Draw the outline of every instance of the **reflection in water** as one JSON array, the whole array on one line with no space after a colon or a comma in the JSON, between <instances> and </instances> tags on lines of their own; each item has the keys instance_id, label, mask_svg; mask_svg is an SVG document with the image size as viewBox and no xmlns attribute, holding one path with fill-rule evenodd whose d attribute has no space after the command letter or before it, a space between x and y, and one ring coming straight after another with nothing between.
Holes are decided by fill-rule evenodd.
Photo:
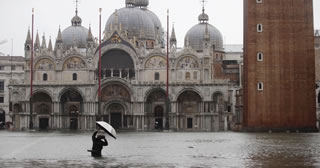
<instances>
[{"instance_id":1,"label":"reflection in water","mask_svg":"<svg viewBox=\"0 0 320 168\"><path fill-rule=\"evenodd\" d=\"M91 148L91 132L85 133L60 133L54 132L50 133L6 132L1 131L0 134L0 167L67 167L91 167L98 168L111 167L115 168L166 167L267 167L320 167L320 134L258 134L236 133L120 133L118 140L108 139L110 145L103 149L103 157L97 159L92 157L86 150Z\"/></svg>"}]
</instances>

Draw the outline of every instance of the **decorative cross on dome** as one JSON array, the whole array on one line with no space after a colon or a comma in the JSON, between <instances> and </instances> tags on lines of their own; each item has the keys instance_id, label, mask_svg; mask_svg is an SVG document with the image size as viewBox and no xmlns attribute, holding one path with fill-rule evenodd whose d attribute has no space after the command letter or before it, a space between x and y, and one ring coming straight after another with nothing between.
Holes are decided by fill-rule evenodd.
<instances>
[{"instance_id":1,"label":"decorative cross on dome","mask_svg":"<svg viewBox=\"0 0 320 168\"><path fill-rule=\"evenodd\" d=\"M75 0L74 2L76 5L76 16L78 13L78 9L80 2L80 0Z\"/></svg>"},{"instance_id":2,"label":"decorative cross on dome","mask_svg":"<svg viewBox=\"0 0 320 168\"><path fill-rule=\"evenodd\" d=\"M207 4L207 0L201 0L202 5L203 9L202 9L204 13L205 7L206 2Z\"/></svg>"}]
</instances>

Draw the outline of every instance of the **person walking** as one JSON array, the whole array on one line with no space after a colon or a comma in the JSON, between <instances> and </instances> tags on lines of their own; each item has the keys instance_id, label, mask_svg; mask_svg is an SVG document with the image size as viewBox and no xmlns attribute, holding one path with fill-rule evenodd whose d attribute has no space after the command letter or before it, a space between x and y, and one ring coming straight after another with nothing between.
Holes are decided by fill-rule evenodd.
<instances>
[{"instance_id":1,"label":"person walking","mask_svg":"<svg viewBox=\"0 0 320 168\"><path fill-rule=\"evenodd\" d=\"M93 133L92 138L93 143L92 150L89 152L91 152L91 156L96 157L102 157L101 152L103 148L103 146L108 146L108 142L105 137L104 135L98 135L97 137L98 130Z\"/></svg>"}]
</instances>

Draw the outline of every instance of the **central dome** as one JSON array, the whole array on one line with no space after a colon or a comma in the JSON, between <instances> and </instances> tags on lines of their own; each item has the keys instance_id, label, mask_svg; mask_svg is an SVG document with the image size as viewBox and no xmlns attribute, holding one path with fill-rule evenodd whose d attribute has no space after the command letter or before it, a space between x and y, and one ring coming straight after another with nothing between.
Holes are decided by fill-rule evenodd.
<instances>
[{"instance_id":1,"label":"central dome","mask_svg":"<svg viewBox=\"0 0 320 168\"><path fill-rule=\"evenodd\" d=\"M161 23L159 19L156 14L151 11L147 9L149 2L148 0L126 0L126 7L120 9L115 11L109 18L106 24L106 32L110 32L113 25L118 24L122 26L122 29L128 31L128 37L132 39L134 36L138 39L155 40L160 40L163 32Z\"/></svg>"},{"instance_id":2,"label":"central dome","mask_svg":"<svg viewBox=\"0 0 320 168\"><path fill-rule=\"evenodd\" d=\"M128 37L131 38L135 37L139 38L143 38L153 40L155 40L156 36L153 22L147 13L138 8L121 8L112 14L109 18L106 25L106 31L110 30L111 25L117 23L122 25L122 29L128 31Z\"/></svg>"}]
</instances>

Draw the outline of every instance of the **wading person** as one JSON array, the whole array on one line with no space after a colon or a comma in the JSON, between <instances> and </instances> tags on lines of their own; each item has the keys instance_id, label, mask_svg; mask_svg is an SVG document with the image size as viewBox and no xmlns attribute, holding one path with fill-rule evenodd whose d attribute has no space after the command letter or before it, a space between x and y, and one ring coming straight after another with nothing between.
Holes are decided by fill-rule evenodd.
<instances>
[{"instance_id":1,"label":"wading person","mask_svg":"<svg viewBox=\"0 0 320 168\"><path fill-rule=\"evenodd\" d=\"M101 152L103 148L103 146L107 146L108 145L108 141L106 140L105 136L101 135L96 136L98 132L99 131L95 131L92 136L93 145L92 148L91 152L91 156L96 157L101 157Z\"/></svg>"}]
</instances>

